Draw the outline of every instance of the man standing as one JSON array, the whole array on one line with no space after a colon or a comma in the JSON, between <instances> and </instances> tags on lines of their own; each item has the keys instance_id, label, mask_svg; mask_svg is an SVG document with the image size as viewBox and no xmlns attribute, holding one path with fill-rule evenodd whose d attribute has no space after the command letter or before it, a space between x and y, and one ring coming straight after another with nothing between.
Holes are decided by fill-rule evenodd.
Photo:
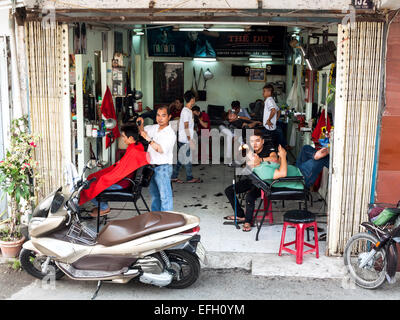
<instances>
[{"instance_id":1,"label":"man standing","mask_svg":"<svg viewBox=\"0 0 400 320\"><path fill-rule=\"evenodd\" d=\"M172 178L172 182L184 183L178 177L179 171L182 165L180 158L181 157L180 148L184 151L186 156L185 163L183 164L186 170L186 178L188 183L198 183L202 180L193 178L192 171L192 154L191 150L194 150L196 146L196 143L193 138L194 132L194 121L193 117L192 108L195 103L195 97L192 91L185 91L184 97L186 104L184 108L182 109L179 121L178 134L178 156L177 163L174 167Z\"/></svg>"},{"instance_id":2,"label":"man standing","mask_svg":"<svg viewBox=\"0 0 400 320\"><path fill-rule=\"evenodd\" d=\"M137 120L138 124L140 120L140 134L149 144L148 151L150 164L154 165L154 174L150 183L149 189L152 200L151 209L153 211L173 211L173 196L171 184L172 167L173 159L173 151L176 138L176 134L169 124L171 116L168 106L162 106L157 109L156 124L143 127L143 118L138 118Z\"/></svg>"},{"instance_id":3,"label":"man standing","mask_svg":"<svg viewBox=\"0 0 400 320\"><path fill-rule=\"evenodd\" d=\"M276 121L277 123L277 112L278 108L273 98L274 89L271 84L266 84L263 88L263 96L265 99L263 119L263 124L266 131L270 136L273 142L275 147L277 146Z\"/></svg>"}]
</instances>

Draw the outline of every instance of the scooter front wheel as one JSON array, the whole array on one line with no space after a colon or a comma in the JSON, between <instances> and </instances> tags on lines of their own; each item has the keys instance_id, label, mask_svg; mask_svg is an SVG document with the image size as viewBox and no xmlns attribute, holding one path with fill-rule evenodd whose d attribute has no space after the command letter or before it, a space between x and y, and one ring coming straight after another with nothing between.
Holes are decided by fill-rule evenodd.
<instances>
[{"instance_id":1,"label":"scooter front wheel","mask_svg":"<svg viewBox=\"0 0 400 320\"><path fill-rule=\"evenodd\" d=\"M20 253L19 258L22 268L28 273L34 277L39 279L43 279L44 277L49 276L49 272L48 274L43 273L41 269L41 265L46 261L46 257L40 257L33 251L25 249L22 249ZM62 278L65 274L53 263L55 262L49 262L49 266L55 269L50 269L50 273L54 270L55 275L55 279L58 280Z\"/></svg>"},{"instance_id":2,"label":"scooter front wheel","mask_svg":"<svg viewBox=\"0 0 400 320\"><path fill-rule=\"evenodd\" d=\"M181 289L186 288L190 286L198 279L200 272L200 264L198 258L194 255L186 251L182 250L171 250L166 252L171 264L171 268L175 271L174 277L171 283L167 286L168 288Z\"/></svg>"},{"instance_id":3,"label":"scooter front wheel","mask_svg":"<svg viewBox=\"0 0 400 320\"><path fill-rule=\"evenodd\" d=\"M360 267L362 263L368 256L378 241L377 237L368 233L360 233L353 236L348 242L344 251L344 263L348 270L351 277L358 286L368 289L373 289L377 288L383 284L385 280L387 262L386 253L384 249L376 252L368 261L364 266Z\"/></svg>"}]
</instances>

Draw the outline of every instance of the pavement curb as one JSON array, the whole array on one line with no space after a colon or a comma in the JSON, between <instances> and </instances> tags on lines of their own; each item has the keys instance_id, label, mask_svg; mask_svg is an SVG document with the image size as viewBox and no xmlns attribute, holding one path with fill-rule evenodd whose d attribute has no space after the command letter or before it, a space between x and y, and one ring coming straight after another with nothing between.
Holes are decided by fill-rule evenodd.
<instances>
[{"instance_id":1,"label":"pavement curb","mask_svg":"<svg viewBox=\"0 0 400 320\"><path fill-rule=\"evenodd\" d=\"M223 252L222 252L207 251L207 263L204 267L208 269L240 269L248 271L254 276L273 277L307 278L310 279L343 279L347 274L342 257L333 257L321 256L317 259L314 255L305 255L303 259L303 263L299 265L295 263L295 256L288 254L283 254L279 257L277 253L270 253L266 254L262 253Z\"/></svg>"}]
</instances>

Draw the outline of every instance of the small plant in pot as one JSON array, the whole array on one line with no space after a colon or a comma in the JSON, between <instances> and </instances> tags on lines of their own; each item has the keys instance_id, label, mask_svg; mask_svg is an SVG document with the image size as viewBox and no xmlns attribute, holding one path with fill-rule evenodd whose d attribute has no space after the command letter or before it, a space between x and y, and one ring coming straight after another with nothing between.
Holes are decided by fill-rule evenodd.
<instances>
[{"instance_id":1,"label":"small plant in pot","mask_svg":"<svg viewBox=\"0 0 400 320\"><path fill-rule=\"evenodd\" d=\"M31 204L35 199L32 188L34 180L40 181L40 177L37 169L38 163L33 160L34 150L37 147L38 137L29 132L27 115L23 117L13 120L11 127L11 137L10 146L6 153L5 157L0 162L0 190L3 191L3 196L8 193L9 199L10 213L8 218L0 221L0 247L3 257L16 257L20 250L25 239L22 235L20 230L21 222L21 216L27 211L31 210Z\"/></svg>"}]
</instances>

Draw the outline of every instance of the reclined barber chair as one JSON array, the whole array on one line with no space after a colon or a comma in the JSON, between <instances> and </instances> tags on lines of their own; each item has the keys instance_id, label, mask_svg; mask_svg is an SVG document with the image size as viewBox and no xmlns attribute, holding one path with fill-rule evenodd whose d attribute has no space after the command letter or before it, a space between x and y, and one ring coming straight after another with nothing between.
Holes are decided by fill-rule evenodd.
<instances>
[{"instance_id":1,"label":"reclined barber chair","mask_svg":"<svg viewBox=\"0 0 400 320\"><path fill-rule=\"evenodd\" d=\"M265 205L266 209L270 207L270 203L274 200L292 200L299 201L299 210L301 210L301 204L304 203L304 210L307 210L308 191L305 187L304 177L301 176L297 177L288 177L276 179L270 184L265 181L261 179L254 173L247 169L249 172L248 178L252 180L254 185L262 190L267 197L268 201L269 202ZM303 183L304 189L292 189L273 186L280 182L298 182ZM258 241L258 237L263 223L267 214L267 210L264 210L264 213L260 223L257 223L257 228L256 241ZM263 199L261 199L258 209L254 212L259 212ZM307 238L309 242L309 231L307 228Z\"/></svg>"},{"instance_id":2,"label":"reclined barber chair","mask_svg":"<svg viewBox=\"0 0 400 320\"><path fill-rule=\"evenodd\" d=\"M135 175L133 179L125 178L131 182L131 187L119 190L106 190L99 194L96 198L99 204L98 206L97 227L97 232L99 232L100 218L100 202L133 202L133 203L139 216L142 211L149 212L150 210L142 194L142 189L148 187L154 172L150 165L147 165L140 168L135 171ZM141 198L146 208L146 211L143 209L140 210L137 205L137 201ZM118 208L118 210L125 211L133 209ZM104 224L107 220L107 215L105 215L105 219Z\"/></svg>"}]
</instances>

